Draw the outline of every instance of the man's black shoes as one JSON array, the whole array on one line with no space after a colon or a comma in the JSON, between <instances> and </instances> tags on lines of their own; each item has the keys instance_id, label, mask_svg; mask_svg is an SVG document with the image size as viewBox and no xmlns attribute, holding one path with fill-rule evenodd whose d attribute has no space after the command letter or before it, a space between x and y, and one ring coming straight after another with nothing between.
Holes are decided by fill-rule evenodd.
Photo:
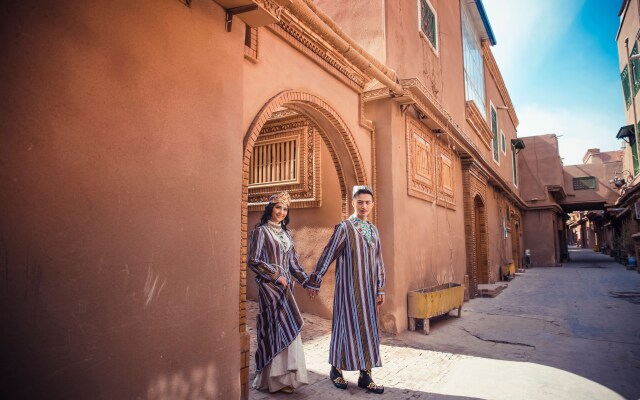
<instances>
[{"instance_id":1,"label":"man's black shoes","mask_svg":"<svg viewBox=\"0 0 640 400\"><path fill-rule=\"evenodd\" d=\"M380 385L376 385L371 376L371 370L361 370L360 375L358 381L358 386L361 388L367 389L367 391L378 394L382 394L384 391L384 387Z\"/></svg>"},{"instance_id":2,"label":"man's black shoes","mask_svg":"<svg viewBox=\"0 0 640 400\"><path fill-rule=\"evenodd\" d=\"M347 389L347 381L343 378L342 371L332 366L331 369L330 374L330 378L333 383L338 389L342 389L343 390Z\"/></svg>"}]
</instances>

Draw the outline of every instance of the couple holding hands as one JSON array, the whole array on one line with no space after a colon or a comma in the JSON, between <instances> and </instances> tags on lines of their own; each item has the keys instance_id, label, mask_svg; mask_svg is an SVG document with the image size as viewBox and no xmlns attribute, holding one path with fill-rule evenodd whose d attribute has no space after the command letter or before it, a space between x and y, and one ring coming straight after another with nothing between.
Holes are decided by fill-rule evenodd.
<instances>
[{"instance_id":1,"label":"couple holding hands","mask_svg":"<svg viewBox=\"0 0 640 400\"><path fill-rule=\"evenodd\" d=\"M256 389L289 393L308 383L304 354L300 333L304 322L293 295L294 279L301 284L312 298L318 294L323 277L334 260L336 260L336 279L333 308L332 332L329 353L330 379L338 389L347 389L347 383L341 371L360 371L358 386L370 392L381 394L385 387L376 384L371 377L371 368L381 366L379 346L377 307L384 302L385 275L378 229L367 219L373 207L373 192L368 186L355 186L352 194L354 214L337 225L313 272L309 276L302 267L291 234L288 228L290 199L289 194L284 192L271 196L260 221L251 235L248 248L248 267L256 273L259 301L259 311L257 317L257 349L255 357L257 372L253 385Z\"/></svg>"}]
</instances>

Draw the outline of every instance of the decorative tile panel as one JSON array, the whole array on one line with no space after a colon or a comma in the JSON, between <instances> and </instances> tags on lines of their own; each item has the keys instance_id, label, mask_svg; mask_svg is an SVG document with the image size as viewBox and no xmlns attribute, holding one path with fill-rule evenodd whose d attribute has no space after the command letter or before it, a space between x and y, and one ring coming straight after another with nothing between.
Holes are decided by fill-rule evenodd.
<instances>
[{"instance_id":1,"label":"decorative tile panel","mask_svg":"<svg viewBox=\"0 0 640 400\"><path fill-rule=\"evenodd\" d=\"M435 136L419 123L411 118L407 118L406 123L407 159L408 194L421 199L429 201L434 201L436 197L435 190L435 177L434 146Z\"/></svg>"},{"instance_id":2,"label":"decorative tile panel","mask_svg":"<svg viewBox=\"0 0 640 400\"><path fill-rule=\"evenodd\" d=\"M453 209L455 208L455 177L453 152L445 146L438 143L436 156L437 164L437 204L441 206Z\"/></svg>"}]
</instances>

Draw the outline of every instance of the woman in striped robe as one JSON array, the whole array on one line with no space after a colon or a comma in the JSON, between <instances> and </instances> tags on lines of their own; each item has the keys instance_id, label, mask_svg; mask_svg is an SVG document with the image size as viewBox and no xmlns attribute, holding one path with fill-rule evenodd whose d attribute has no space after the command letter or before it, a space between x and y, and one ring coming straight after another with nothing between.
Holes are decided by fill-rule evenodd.
<instances>
[{"instance_id":1,"label":"woman in striped robe","mask_svg":"<svg viewBox=\"0 0 640 400\"><path fill-rule=\"evenodd\" d=\"M300 264L297 252L294 246L291 234L287 228L289 222L288 209L291 201L287 192L272 196L258 224L251 235L248 248L248 267L256 273L259 301L259 312L257 316L257 348L255 357L257 373L253 384L256 389L292 393L295 388L308 384L308 380L300 332L304 322L293 295L293 279L304 285L309 278Z\"/></svg>"},{"instance_id":2,"label":"woman in striped robe","mask_svg":"<svg viewBox=\"0 0 640 400\"><path fill-rule=\"evenodd\" d=\"M384 302L385 273L378 230L367 218L373 207L373 194L370 188L363 186L356 186L353 192L353 204L355 212L351 217L337 225L334 231L305 287L311 297L315 297L320 288L322 277L336 258L336 279L333 309L333 320L329 362L332 366L330 377L336 387L346 390L347 384L342 375L342 370L360 370L358 386L375 393L382 393L384 388L374 383L371 377L371 367L381 367L381 360L379 347L377 307Z\"/></svg>"}]
</instances>

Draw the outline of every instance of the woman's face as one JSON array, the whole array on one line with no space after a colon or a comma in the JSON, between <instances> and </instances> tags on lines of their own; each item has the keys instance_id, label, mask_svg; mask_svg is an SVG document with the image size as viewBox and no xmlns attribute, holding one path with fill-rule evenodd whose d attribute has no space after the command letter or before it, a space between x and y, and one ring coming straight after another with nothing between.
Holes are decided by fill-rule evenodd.
<instances>
[{"instance_id":1,"label":"woman's face","mask_svg":"<svg viewBox=\"0 0 640 400\"><path fill-rule=\"evenodd\" d=\"M281 203L277 203L273 208L271 216L272 221L279 223L283 221L286 217L288 213L288 207L285 205Z\"/></svg>"}]
</instances>

